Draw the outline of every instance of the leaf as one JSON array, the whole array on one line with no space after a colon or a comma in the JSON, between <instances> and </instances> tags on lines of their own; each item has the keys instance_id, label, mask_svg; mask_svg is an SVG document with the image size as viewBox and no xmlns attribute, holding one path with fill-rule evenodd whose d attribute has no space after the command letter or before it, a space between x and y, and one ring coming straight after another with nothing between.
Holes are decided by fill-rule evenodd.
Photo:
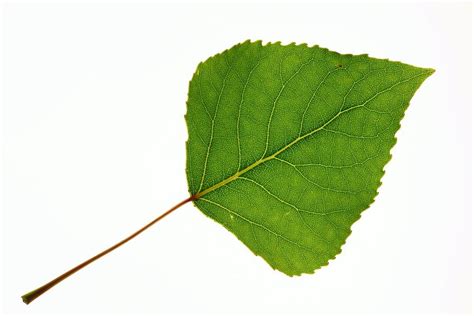
<instances>
[{"instance_id":1,"label":"leaf","mask_svg":"<svg viewBox=\"0 0 474 316\"><path fill-rule=\"evenodd\" d=\"M205 214L224 226L253 251L273 267L288 275L312 273L337 255L351 231L351 226L374 200L384 172L383 168L390 158L390 150L397 141L394 136L411 98L421 84L435 70L419 68L398 62L371 58L366 55L342 55L317 46L268 44L247 41L210 58L199 65L190 83L186 119L189 135L187 143L187 177L194 204Z\"/></svg>"},{"instance_id":2,"label":"leaf","mask_svg":"<svg viewBox=\"0 0 474 316\"><path fill-rule=\"evenodd\" d=\"M342 55L322 48L291 44L286 46L247 41L210 58L199 66L190 83L186 118L189 134L187 144L187 174L190 196L177 204L129 236L43 285L23 295L22 299L27 305L70 276L131 240L177 209L191 201L205 214L224 226L273 267L289 275L312 273L337 255L349 234L351 226L374 200L383 174L383 168L390 158L390 150L396 141L394 136L411 98L421 84L435 70L419 68L397 62L370 58L366 55Z\"/></svg>"}]
</instances>

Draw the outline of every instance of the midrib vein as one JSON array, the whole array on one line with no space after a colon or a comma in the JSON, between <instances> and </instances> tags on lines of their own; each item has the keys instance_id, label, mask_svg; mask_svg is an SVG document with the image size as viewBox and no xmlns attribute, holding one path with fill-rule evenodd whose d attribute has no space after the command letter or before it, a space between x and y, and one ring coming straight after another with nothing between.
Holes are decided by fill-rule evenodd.
<instances>
[{"instance_id":1,"label":"midrib vein","mask_svg":"<svg viewBox=\"0 0 474 316\"><path fill-rule=\"evenodd\" d=\"M252 164L231 176L216 184L194 195L195 199L199 199L201 197L235 180L245 173L266 162L273 159L278 155L294 145L305 138L310 136L315 133L319 131L329 124L341 114L348 110L344 110L346 111L340 112L327 122L320 127L302 136L297 138L287 145L273 154L264 158L258 160ZM348 109L349 111L355 107Z\"/></svg>"},{"instance_id":2,"label":"midrib vein","mask_svg":"<svg viewBox=\"0 0 474 316\"><path fill-rule=\"evenodd\" d=\"M297 137L297 138L282 148L271 155L260 159L255 162L242 170L237 172L233 175L210 187L204 190L197 193L192 196L193 200L196 200L207 194L220 188L237 179L242 175L262 164L268 161L273 159L280 154L290 148L294 145L306 138L322 130L336 119L341 115L352 110L366 106L367 104L381 94L388 91L401 84L409 81L417 77L424 75L429 74L429 72L423 72L408 78L397 83L383 90L378 92L371 97L363 103L346 109L339 112L325 123L319 127L313 130L302 136Z\"/></svg>"}]
</instances>

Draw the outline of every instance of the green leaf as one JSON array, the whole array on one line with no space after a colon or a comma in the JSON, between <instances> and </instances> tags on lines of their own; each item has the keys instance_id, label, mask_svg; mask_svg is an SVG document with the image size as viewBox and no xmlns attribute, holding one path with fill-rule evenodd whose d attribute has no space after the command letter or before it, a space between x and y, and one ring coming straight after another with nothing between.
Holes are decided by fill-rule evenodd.
<instances>
[{"instance_id":1,"label":"green leaf","mask_svg":"<svg viewBox=\"0 0 474 316\"><path fill-rule=\"evenodd\" d=\"M390 150L396 142L395 134L411 98L421 84L435 70L420 68L397 62L372 58L365 55L342 55L322 48L291 44L287 46L276 43L263 46L261 42L247 41L210 58L199 65L190 83L186 118L189 134L187 144L187 178L191 196L180 202L129 236L43 285L23 295L22 302L30 303L70 276L131 240L177 209L191 201L205 214L224 226L273 267L291 276L311 272L325 265L338 254L350 233L351 226L374 200L384 172L383 168L390 158Z\"/></svg>"},{"instance_id":2,"label":"green leaf","mask_svg":"<svg viewBox=\"0 0 474 316\"><path fill-rule=\"evenodd\" d=\"M264 45L260 42L245 42L221 53L200 64L190 83L186 118L189 134L187 145L187 177L194 204L206 215L223 225L255 253L267 261L272 267L290 275L309 273L325 265L339 253L351 231L351 226L374 200L384 172L383 168L390 158L390 150L397 141L394 136L411 98L421 84L434 70L420 68L397 62L372 58L365 55L342 55L323 48L292 44L287 46L277 43Z\"/></svg>"}]
</instances>

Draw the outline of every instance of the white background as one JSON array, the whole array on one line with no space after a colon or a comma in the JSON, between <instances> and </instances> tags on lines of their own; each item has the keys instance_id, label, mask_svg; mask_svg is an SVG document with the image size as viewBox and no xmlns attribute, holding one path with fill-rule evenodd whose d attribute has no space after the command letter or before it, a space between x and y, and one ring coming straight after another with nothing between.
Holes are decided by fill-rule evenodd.
<instances>
[{"instance_id":1,"label":"white background","mask_svg":"<svg viewBox=\"0 0 474 316\"><path fill-rule=\"evenodd\" d=\"M4 313L47 314L91 313L218 314L252 314L399 313L468 313L471 309L472 252L471 175L471 32L472 5L426 4L381 5L373 4L331 4L244 2L234 5L214 3L187 4L175 1L171 4L115 4L111 2L74 4L5 3L3 7L3 111L2 300ZM291 278L273 270L222 227L211 221L190 204L183 207L132 242L76 274L27 307L19 297L122 238L187 196L184 143L187 137L184 119L188 82L199 62L245 39L316 44L343 53L362 53L438 70L420 87L407 111L377 201L362 215L338 258L314 274Z\"/></svg>"}]
</instances>

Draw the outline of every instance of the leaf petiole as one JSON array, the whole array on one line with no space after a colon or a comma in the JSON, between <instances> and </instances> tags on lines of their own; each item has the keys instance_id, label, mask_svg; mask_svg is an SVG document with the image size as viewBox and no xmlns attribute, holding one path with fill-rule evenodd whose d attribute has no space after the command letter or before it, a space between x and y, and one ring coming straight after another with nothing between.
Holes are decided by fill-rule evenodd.
<instances>
[{"instance_id":1,"label":"leaf petiole","mask_svg":"<svg viewBox=\"0 0 474 316\"><path fill-rule=\"evenodd\" d=\"M172 212L187 203L196 199L195 195L190 197L184 200L177 204L167 211L159 216L137 231L119 242L103 251L64 273L51 281L38 288L23 295L22 299L25 304L29 304L30 303L37 298L59 283L83 268L100 258L119 247L131 240Z\"/></svg>"}]
</instances>

